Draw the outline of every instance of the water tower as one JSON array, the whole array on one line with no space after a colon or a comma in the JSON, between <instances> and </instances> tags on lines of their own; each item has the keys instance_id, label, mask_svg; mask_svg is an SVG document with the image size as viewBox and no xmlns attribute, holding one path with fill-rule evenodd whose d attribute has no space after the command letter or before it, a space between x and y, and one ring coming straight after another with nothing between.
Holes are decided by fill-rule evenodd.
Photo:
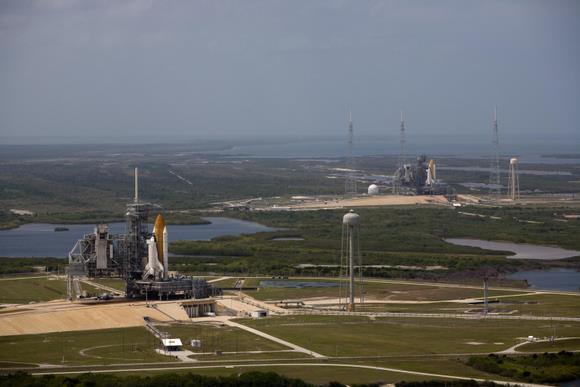
<instances>
[{"instance_id":1,"label":"water tower","mask_svg":"<svg viewBox=\"0 0 580 387\"><path fill-rule=\"evenodd\" d=\"M363 301L362 262L359 241L359 234L360 216L352 210L343 216L342 231L341 258L340 271L339 303L342 307L343 294L346 301L346 311L355 311L355 299L357 290L355 282L358 274L358 290L361 305ZM343 279L348 276L348 288L343 290L344 283ZM355 262L358 266L358 273L356 271Z\"/></svg>"},{"instance_id":2,"label":"water tower","mask_svg":"<svg viewBox=\"0 0 580 387\"><path fill-rule=\"evenodd\" d=\"M519 173L518 168L519 160L516 158L511 158L509 165L509 170L508 179L509 177L508 186L508 197L514 201L520 199L519 177Z\"/></svg>"}]
</instances>

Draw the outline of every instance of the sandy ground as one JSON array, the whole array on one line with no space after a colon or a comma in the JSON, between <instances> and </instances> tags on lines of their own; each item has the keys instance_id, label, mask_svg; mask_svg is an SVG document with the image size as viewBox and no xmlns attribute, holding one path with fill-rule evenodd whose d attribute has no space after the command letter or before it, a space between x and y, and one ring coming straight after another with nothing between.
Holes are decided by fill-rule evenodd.
<instances>
[{"instance_id":1,"label":"sandy ground","mask_svg":"<svg viewBox=\"0 0 580 387\"><path fill-rule=\"evenodd\" d=\"M145 326L144 316L160 322L183 321L216 321L223 322L231 317L219 318L221 317L190 319L178 300L149 303L142 301L131 303L105 303L96 305L92 304L72 303L61 300L51 302L39 303L7 308L4 313L0 314L0 336L49 333L54 332L90 330ZM268 309L270 313L287 313L282 309L245 296L245 302L240 301L237 297L217 299L218 304L235 311L240 315L247 315L252 311L259 309Z\"/></svg>"},{"instance_id":2,"label":"sandy ground","mask_svg":"<svg viewBox=\"0 0 580 387\"><path fill-rule=\"evenodd\" d=\"M49 333L54 332L91 330L145 326L144 316L160 322L185 321L190 320L185 311L180 305L180 301L151 302L147 303L142 301L131 303L106 303L95 305L90 305L59 300L52 302L39 303L7 308L4 313L0 314L0 336ZM267 309L271 312L278 312L285 313L285 310L249 298L245 303L233 297L217 300L220 305L234 310L241 315L245 315L252 311L259 309Z\"/></svg>"},{"instance_id":3,"label":"sandy ground","mask_svg":"<svg viewBox=\"0 0 580 387\"><path fill-rule=\"evenodd\" d=\"M314 201L288 206L289 208L298 209L327 208L362 207L369 206L411 205L426 204L448 204L447 200L443 195L425 196L384 195L376 196L359 197L355 198L323 201Z\"/></svg>"},{"instance_id":4,"label":"sandy ground","mask_svg":"<svg viewBox=\"0 0 580 387\"><path fill-rule=\"evenodd\" d=\"M163 313L164 313L175 320L182 321L188 321L189 317L186 312L179 303L161 303L163 304L158 304L154 307Z\"/></svg>"},{"instance_id":5,"label":"sandy ground","mask_svg":"<svg viewBox=\"0 0 580 387\"><path fill-rule=\"evenodd\" d=\"M92 330L141 326L145 325L144 316L155 320L164 322L178 320L189 320L186 312L179 306L178 302L169 302L157 303L155 308L147 306L145 302L129 303L112 303L96 305L85 305L67 302L56 302L52 303L41 303L34 305L34 309L21 310L15 309L12 313L0 313L0 336L47 333L54 332Z\"/></svg>"}]
</instances>

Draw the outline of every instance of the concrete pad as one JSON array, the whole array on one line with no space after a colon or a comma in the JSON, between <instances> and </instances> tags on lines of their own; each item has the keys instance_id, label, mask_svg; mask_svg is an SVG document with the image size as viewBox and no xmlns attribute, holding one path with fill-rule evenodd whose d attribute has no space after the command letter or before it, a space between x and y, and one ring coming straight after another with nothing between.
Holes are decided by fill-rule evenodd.
<instances>
[{"instance_id":1,"label":"concrete pad","mask_svg":"<svg viewBox=\"0 0 580 387\"><path fill-rule=\"evenodd\" d=\"M379 206L409 205L428 204L448 204L448 200L443 195L435 195L431 196L427 195L410 196L402 195L382 195L380 196L376 196L360 197L348 199L333 200L321 201L323 200L294 205L289 205L288 208L299 209L332 208L347 208L356 207Z\"/></svg>"}]
</instances>

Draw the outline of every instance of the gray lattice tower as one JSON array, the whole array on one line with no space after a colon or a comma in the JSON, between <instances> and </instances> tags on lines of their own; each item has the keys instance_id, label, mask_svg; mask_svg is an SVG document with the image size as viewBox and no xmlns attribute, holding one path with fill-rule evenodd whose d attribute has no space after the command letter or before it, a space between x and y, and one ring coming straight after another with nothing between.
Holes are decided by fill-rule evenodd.
<instances>
[{"instance_id":1,"label":"gray lattice tower","mask_svg":"<svg viewBox=\"0 0 580 387\"><path fill-rule=\"evenodd\" d=\"M345 184L345 194L350 195L355 195L357 192L357 182L354 173L355 164L353 147L354 149L354 130L352 118L352 115L349 111L348 124L348 154L347 167L349 170L346 175Z\"/></svg>"},{"instance_id":2,"label":"gray lattice tower","mask_svg":"<svg viewBox=\"0 0 580 387\"><path fill-rule=\"evenodd\" d=\"M396 170L400 170L406 162L406 152L405 148L406 142L406 130L404 113L405 112L401 111L400 126L400 144L399 155L397 161ZM400 193L400 180L393 178L393 193L398 194Z\"/></svg>"},{"instance_id":3,"label":"gray lattice tower","mask_svg":"<svg viewBox=\"0 0 580 387\"><path fill-rule=\"evenodd\" d=\"M149 235L148 228L148 218L151 205L140 201L138 189L138 169L135 167L135 187L134 202L127 205L126 220L126 229L123 258L122 266L123 276L127 282L127 294L130 294L135 280L141 279L143 268L143 257L147 257L147 247L146 240Z\"/></svg>"},{"instance_id":4,"label":"gray lattice tower","mask_svg":"<svg viewBox=\"0 0 580 387\"><path fill-rule=\"evenodd\" d=\"M405 112L401 111L400 126L400 151L399 156L398 163L397 167L401 167L405 164L406 160L406 148L405 150L406 142L406 129L404 113Z\"/></svg>"},{"instance_id":5,"label":"gray lattice tower","mask_svg":"<svg viewBox=\"0 0 580 387\"><path fill-rule=\"evenodd\" d=\"M492 142L493 150L491 159L490 174L490 187L489 189L491 194L498 196L501 194L500 162L500 152L499 139L498 120L497 107L495 107L494 112L494 116L492 130Z\"/></svg>"}]
</instances>

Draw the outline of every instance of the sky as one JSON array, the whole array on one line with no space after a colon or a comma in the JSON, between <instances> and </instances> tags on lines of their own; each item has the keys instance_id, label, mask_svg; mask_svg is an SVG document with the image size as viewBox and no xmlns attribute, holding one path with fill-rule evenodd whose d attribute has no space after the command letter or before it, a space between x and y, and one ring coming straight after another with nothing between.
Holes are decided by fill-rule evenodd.
<instances>
[{"instance_id":1,"label":"sky","mask_svg":"<svg viewBox=\"0 0 580 387\"><path fill-rule=\"evenodd\" d=\"M440 0L436 1L378 0L190 0L0 0L0 142L36 143L61 141L114 142L116 138L167 140L297 137L345 135L347 114L351 110L357 136L370 138L398 134L400 110L406 111L408 132L417 137L490 136L493 107L498 105L501 135L511 139L557 139L564 142L580 141L580 0Z\"/></svg>"}]
</instances>

